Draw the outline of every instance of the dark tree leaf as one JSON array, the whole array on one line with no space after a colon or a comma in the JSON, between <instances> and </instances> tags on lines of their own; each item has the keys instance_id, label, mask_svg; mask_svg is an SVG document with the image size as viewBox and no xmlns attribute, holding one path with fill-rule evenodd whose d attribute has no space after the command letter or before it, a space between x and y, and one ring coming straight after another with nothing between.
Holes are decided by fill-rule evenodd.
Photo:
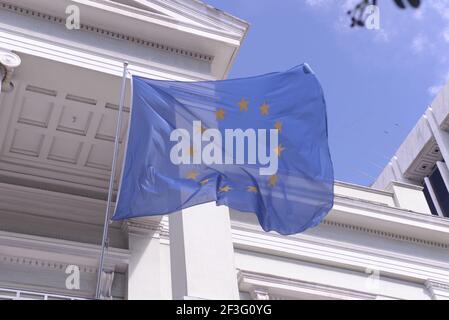
<instances>
[{"instance_id":1,"label":"dark tree leaf","mask_svg":"<svg viewBox=\"0 0 449 320\"><path fill-rule=\"evenodd\" d=\"M406 8L402 0L394 0L394 1L398 7L402 8L400 9L404 9Z\"/></svg>"},{"instance_id":2,"label":"dark tree leaf","mask_svg":"<svg viewBox=\"0 0 449 320\"><path fill-rule=\"evenodd\" d=\"M351 10L347 11L347 13L351 18L351 27L357 26L361 27L365 26L365 21L367 18L365 14L367 8L371 5L377 5L378 1L376 0L362 0ZM413 8L418 9L421 4L421 0L407 0L408 4ZM402 9L406 9L405 0L393 0L398 7Z\"/></svg>"},{"instance_id":3,"label":"dark tree leaf","mask_svg":"<svg viewBox=\"0 0 449 320\"><path fill-rule=\"evenodd\" d=\"M417 8L420 6L421 1L419 0L408 0L408 1L412 7Z\"/></svg>"}]
</instances>

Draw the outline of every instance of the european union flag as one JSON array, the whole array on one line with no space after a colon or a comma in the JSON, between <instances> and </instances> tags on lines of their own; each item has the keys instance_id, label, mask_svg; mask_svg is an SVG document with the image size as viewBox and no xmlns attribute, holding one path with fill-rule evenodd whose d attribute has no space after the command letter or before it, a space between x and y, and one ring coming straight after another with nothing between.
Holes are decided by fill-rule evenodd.
<instances>
[{"instance_id":1,"label":"european union flag","mask_svg":"<svg viewBox=\"0 0 449 320\"><path fill-rule=\"evenodd\" d=\"M333 206L333 169L328 144L326 107L322 89L312 70L305 63L288 71L232 80L188 82L153 80L133 76L133 100L125 163L114 220L143 216L167 214L195 205L212 201L240 211L255 213L264 231L274 230L284 235L298 233L318 224Z\"/></svg>"}]
</instances>

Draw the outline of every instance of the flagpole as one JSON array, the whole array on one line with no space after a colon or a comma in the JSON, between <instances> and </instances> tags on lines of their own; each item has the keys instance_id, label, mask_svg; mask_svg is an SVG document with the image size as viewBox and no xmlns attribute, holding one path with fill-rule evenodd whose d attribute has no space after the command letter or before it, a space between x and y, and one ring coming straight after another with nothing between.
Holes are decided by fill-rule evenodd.
<instances>
[{"instance_id":1,"label":"flagpole","mask_svg":"<svg viewBox=\"0 0 449 320\"><path fill-rule=\"evenodd\" d=\"M112 199L115 175L116 171L116 164L118 156L119 146L119 138L121 129L122 115L126 89L126 83L128 67L128 62L125 61L123 64L123 73L121 86L120 99L117 124L115 135L114 147L112 163L111 173L110 177L106 210L105 211L103 231L101 252L99 266L97 273L97 283L96 288L95 299L100 299L100 294L102 278L101 276L104 268L104 264L105 252L109 245L109 238L108 227L110 220L110 210Z\"/></svg>"}]
</instances>

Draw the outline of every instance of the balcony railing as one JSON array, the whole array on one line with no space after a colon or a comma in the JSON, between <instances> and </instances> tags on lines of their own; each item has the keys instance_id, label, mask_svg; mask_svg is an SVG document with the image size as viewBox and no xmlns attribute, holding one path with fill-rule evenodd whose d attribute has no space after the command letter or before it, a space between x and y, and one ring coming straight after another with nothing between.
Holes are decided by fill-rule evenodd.
<instances>
[{"instance_id":1,"label":"balcony railing","mask_svg":"<svg viewBox=\"0 0 449 320\"><path fill-rule=\"evenodd\" d=\"M86 300L86 299L78 297L53 294L38 292L19 290L12 289L0 288L0 300Z\"/></svg>"}]
</instances>

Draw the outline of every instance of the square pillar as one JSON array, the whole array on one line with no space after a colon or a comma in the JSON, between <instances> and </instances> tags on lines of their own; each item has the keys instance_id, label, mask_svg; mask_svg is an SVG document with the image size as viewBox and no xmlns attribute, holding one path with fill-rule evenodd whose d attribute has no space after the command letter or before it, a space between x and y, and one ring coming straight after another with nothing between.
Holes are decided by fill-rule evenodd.
<instances>
[{"instance_id":1,"label":"square pillar","mask_svg":"<svg viewBox=\"0 0 449 320\"><path fill-rule=\"evenodd\" d=\"M394 198L396 205L400 208L420 213L431 215L431 212L423 192L423 187L418 186L399 182L391 182L387 188L387 190L394 192Z\"/></svg>"},{"instance_id":2,"label":"square pillar","mask_svg":"<svg viewBox=\"0 0 449 320\"><path fill-rule=\"evenodd\" d=\"M229 209L224 206L217 206L213 203L206 203L169 215L170 250L173 299L239 299L239 293L237 281L237 274L234 262L234 256Z\"/></svg>"},{"instance_id":3,"label":"square pillar","mask_svg":"<svg viewBox=\"0 0 449 320\"><path fill-rule=\"evenodd\" d=\"M124 228L128 233L130 255L131 253L128 269L128 300L142 300L163 299L168 297L162 297L161 286L161 281L163 281L161 274L160 234L160 217L146 217L144 218L132 219L125 222Z\"/></svg>"}]
</instances>

